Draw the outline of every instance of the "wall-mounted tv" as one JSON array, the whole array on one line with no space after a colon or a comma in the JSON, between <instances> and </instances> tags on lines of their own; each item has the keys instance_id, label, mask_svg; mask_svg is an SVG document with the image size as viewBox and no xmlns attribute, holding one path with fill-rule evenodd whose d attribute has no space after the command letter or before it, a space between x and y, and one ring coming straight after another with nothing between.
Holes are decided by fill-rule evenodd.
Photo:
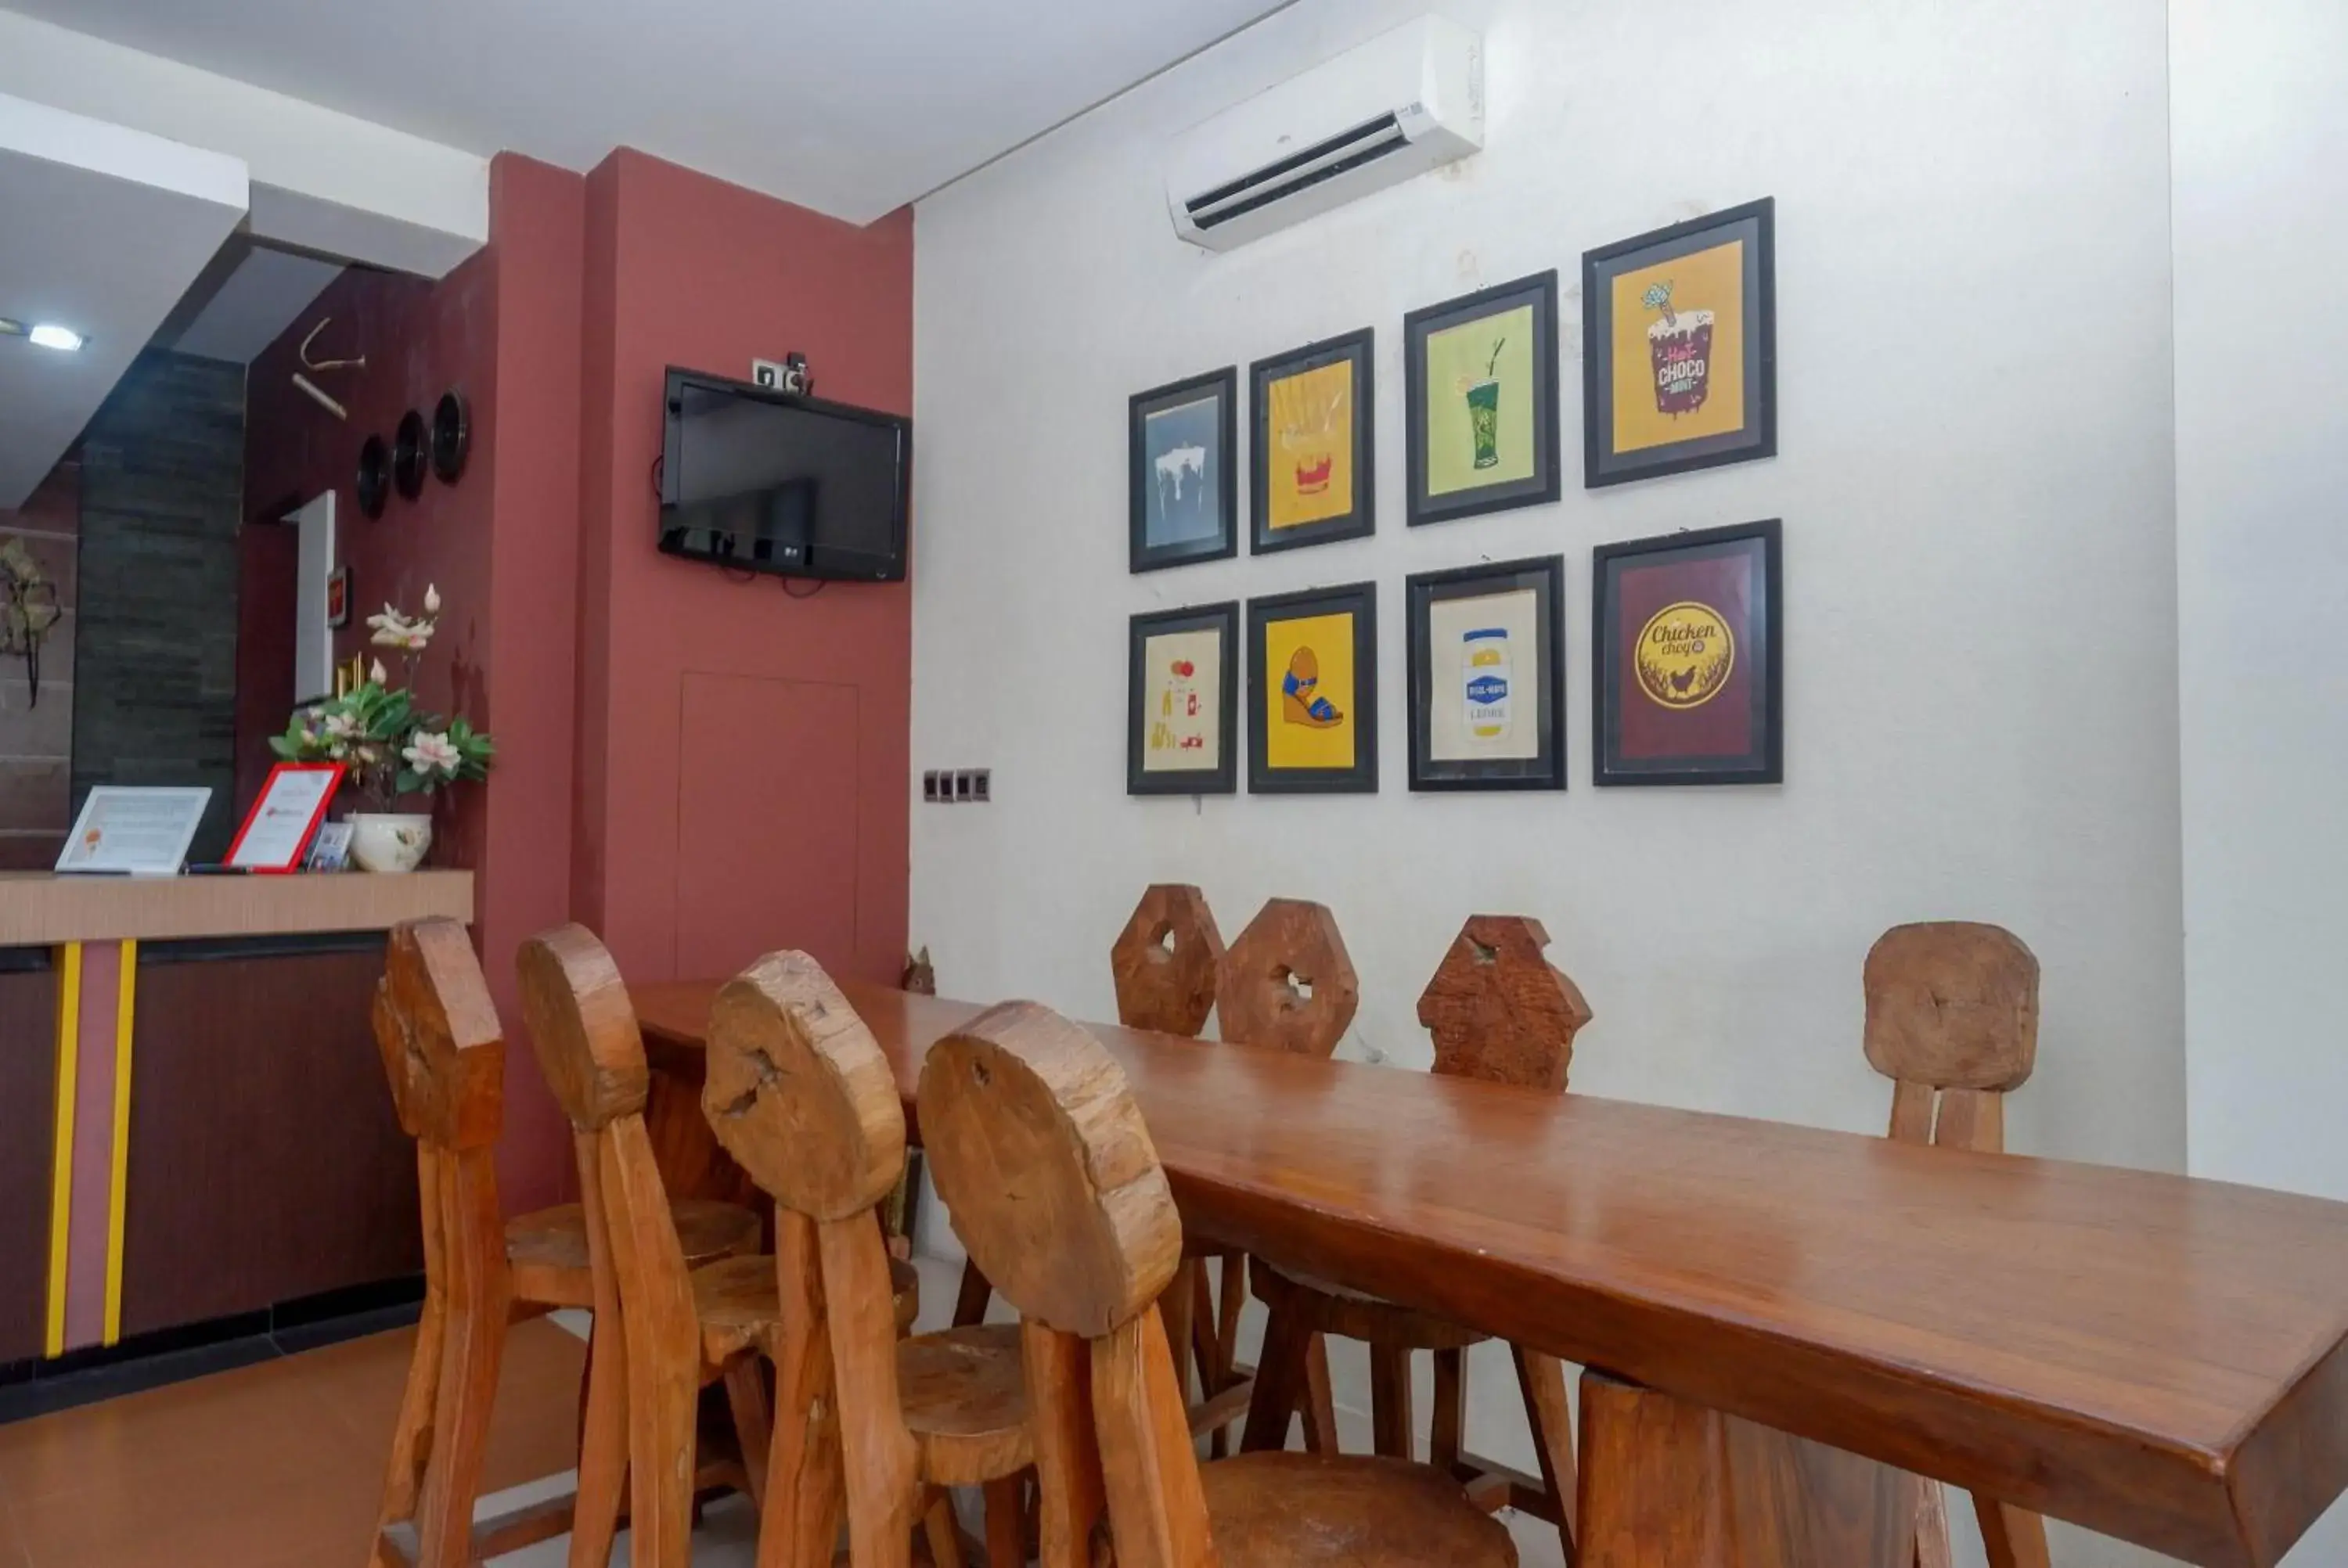
<instances>
[{"instance_id":1,"label":"wall-mounted tv","mask_svg":"<svg viewBox=\"0 0 2348 1568\"><path fill-rule=\"evenodd\" d=\"M671 367L666 373L659 540L662 552L727 567L803 578L851 580L901 580L905 572L911 425L908 418Z\"/></svg>"}]
</instances>

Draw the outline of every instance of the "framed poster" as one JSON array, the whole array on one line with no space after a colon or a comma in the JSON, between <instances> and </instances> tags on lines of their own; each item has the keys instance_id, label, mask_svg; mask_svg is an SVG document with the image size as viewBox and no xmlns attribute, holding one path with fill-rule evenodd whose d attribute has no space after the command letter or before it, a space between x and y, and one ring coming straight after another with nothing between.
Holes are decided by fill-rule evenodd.
<instances>
[{"instance_id":1,"label":"framed poster","mask_svg":"<svg viewBox=\"0 0 2348 1568\"><path fill-rule=\"evenodd\" d=\"M350 617L350 571L347 566L335 568L327 576L325 584L326 599L325 623L330 630L339 630L347 626Z\"/></svg>"},{"instance_id":2,"label":"framed poster","mask_svg":"<svg viewBox=\"0 0 2348 1568\"><path fill-rule=\"evenodd\" d=\"M1593 554L1593 779L1597 785L1782 783L1781 524L1771 520L1599 547Z\"/></svg>"},{"instance_id":3,"label":"framed poster","mask_svg":"<svg viewBox=\"0 0 2348 1568\"><path fill-rule=\"evenodd\" d=\"M1553 556L1410 576L1406 586L1409 682L1410 780L1411 790L1560 789L1564 787L1563 558Z\"/></svg>"},{"instance_id":4,"label":"framed poster","mask_svg":"<svg viewBox=\"0 0 2348 1568\"><path fill-rule=\"evenodd\" d=\"M177 876L212 794L210 786L169 787L98 785L91 788L54 869L61 874Z\"/></svg>"},{"instance_id":5,"label":"framed poster","mask_svg":"<svg viewBox=\"0 0 2348 1568\"><path fill-rule=\"evenodd\" d=\"M1374 532L1374 332L1366 329L1254 363L1250 371L1253 414L1251 552L1260 554L1365 536Z\"/></svg>"},{"instance_id":6,"label":"framed poster","mask_svg":"<svg viewBox=\"0 0 2348 1568\"><path fill-rule=\"evenodd\" d=\"M1136 795L1231 794L1236 789L1239 603L1228 602L1134 616L1129 626L1128 793Z\"/></svg>"},{"instance_id":7,"label":"framed poster","mask_svg":"<svg viewBox=\"0 0 2348 1568\"><path fill-rule=\"evenodd\" d=\"M1587 252L1583 259L1585 487L1592 487L1770 456L1776 451L1774 282L1774 200L1766 199Z\"/></svg>"},{"instance_id":8,"label":"framed poster","mask_svg":"<svg viewBox=\"0 0 2348 1568\"><path fill-rule=\"evenodd\" d=\"M345 770L341 763L305 764L276 763L231 845L223 865L252 872L286 873L299 869L314 835L319 830Z\"/></svg>"},{"instance_id":9,"label":"framed poster","mask_svg":"<svg viewBox=\"0 0 2348 1568\"><path fill-rule=\"evenodd\" d=\"M1251 793L1376 793L1375 584L1365 582L1249 600L1249 788Z\"/></svg>"},{"instance_id":10,"label":"framed poster","mask_svg":"<svg viewBox=\"0 0 2348 1568\"><path fill-rule=\"evenodd\" d=\"M1129 570L1134 573L1234 556L1236 552L1236 476L1232 456L1236 444L1237 368L1233 366L1133 395L1129 405Z\"/></svg>"},{"instance_id":11,"label":"framed poster","mask_svg":"<svg viewBox=\"0 0 2348 1568\"><path fill-rule=\"evenodd\" d=\"M1415 526L1554 501L1561 496L1557 385L1557 272L1551 271L1411 313L1405 320L1406 405L1407 485L1406 523Z\"/></svg>"}]
</instances>

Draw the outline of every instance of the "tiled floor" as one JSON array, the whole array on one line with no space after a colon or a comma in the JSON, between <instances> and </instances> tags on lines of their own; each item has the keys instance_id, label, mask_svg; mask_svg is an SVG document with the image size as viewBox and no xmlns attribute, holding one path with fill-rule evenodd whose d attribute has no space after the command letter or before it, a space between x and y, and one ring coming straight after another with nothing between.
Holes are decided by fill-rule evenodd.
<instances>
[{"instance_id":1,"label":"tiled floor","mask_svg":"<svg viewBox=\"0 0 2348 1568\"><path fill-rule=\"evenodd\" d=\"M415 1331L405 1329L0 1428L0 1568L326 1568L364 1563ZM487 1464L485 1490L500 1491L574 1467L575 1413L584 1348L578 1337L547 1320L520 1325L509 1341Z\"/></svg>"},{"instance_id":2,"label":"tiled floor","mask_svg":"<svg viewBox=\"0 0 2348 1568\"><path fill-rule=\"evenodd\" d=\"M415 1330L405 1328L0 1427L0 1568L362 1568ZM508 1343L484 1480L483 1513L495 1513L571 1486L585 1320L568 1314L518 1326ZM746 1500L729 1499L709 1507L695 1540L694 1568L752 1568L757 1520ZM954 1300L959 1268L924 1257L922 1329L942 1326ZM1525 1568L1559 1568L1556 1533L1529 1518L1507 1515ZM566 1537L497 1560L492 1568L564 1568ZM1515 1402L1504 1351L1487 1371L1502 1380L1476 1404L1499 1409ZM1367 1417L1340 1406L1340 1432L1350 1451L1367 1451ZM1347 1387L1367 1375L1346 1362ZM627 1563L624 1533L613 1563Z\"/></svg>"}]
</instances>

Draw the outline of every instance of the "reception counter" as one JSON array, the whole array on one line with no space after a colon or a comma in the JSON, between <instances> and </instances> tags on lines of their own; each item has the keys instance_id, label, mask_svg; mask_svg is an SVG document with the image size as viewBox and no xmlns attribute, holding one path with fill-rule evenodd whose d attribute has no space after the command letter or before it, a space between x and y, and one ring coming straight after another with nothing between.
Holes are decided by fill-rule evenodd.
<instances>
[{"instance_id":1,"label":"reception counter","mask_svg":"<svg viewBox=\"0 0 2348 1568\"><path fill-rule=\"evenodd\" d=\"M472 874L437 872L167 879L0 875L0 1365L102 1348L158 1331L242 1320L283 1305L412 1275L421 1267L413 1153L394 1121L368 1019L386 929L411 917L473 916Z\"/></svg>"}]
</instances>

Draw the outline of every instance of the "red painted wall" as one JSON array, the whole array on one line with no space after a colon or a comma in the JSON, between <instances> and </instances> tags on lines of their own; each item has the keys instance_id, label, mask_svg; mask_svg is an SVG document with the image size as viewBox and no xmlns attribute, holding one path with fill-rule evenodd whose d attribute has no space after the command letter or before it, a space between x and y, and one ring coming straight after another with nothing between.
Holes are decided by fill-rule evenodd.
<instances>
[{"instance_id":1,"label":"red painted wall","mask_svg":"<svg viewBox=\"0 0 2348 1568\"><path fill-rule=\"evenodd\" d=\"M904 953L908 870L911 606L906 586L832 584L809 600L657 554L652 468L661 445L663 371L672 363L742 376L753 357L807 352L828 397L911 413L912 223L908 210L861 230L624 149L584 179L509 154L493 163L489 246L440 283L347 273L252 367L248 431L248 527L261 527L326 487L339 490L338 534L358 613L337 651L365 648L364 617L388 598L412 610L436 582L448 607L418 684L433 705L457 704L497 735L500 757L488 789L461 791L442 817L440 863L473 866L479 880L475 933L512 1043L500 1171L510 1208L551 1202L573 1184L568 1135L525 1048L510 972L513 949L530 932L575 917L602 932L631 980L726 972L766 949L803 946L839 973L893 979ZM474 456L461 482L360 518L352 487L360 442L456 384L472 401ZM316 354L368 356L367 370L320 377L353 415L341 425L290 386L299 340L325 313L335 316ZM257 785L290 682L290 650L282 672L241 693L240 746ZM255 614L285 615L265 592L251 601ZM255 571L283 571L255 548Z\"/></svg>"},{"instance_id":2,"label":"red painted wall","mask_svg":"<svg viewBox=\"0 0 2348 1568\"><path fill-rule=\"evenodd\" d=\"M512 1044L500 1169L510 1208L551 1203L572 1184L567 1126L540 1078L521 1030L510 956L524 936L568 918L574 702L571 673L575 634L578 374L585 185L579 176L509 154L492 166L490 242L440 282L355 270L346 272L251 366L248 384L247 528L258 529L324 488L337 490L337 551L352 574L354 618L336 639L337 656L373 652L364 618L388 600L414 612L431 584L444 599L439 632L418 669L417 691L432 708L465 712L497 736L501 753L489 787L454 790L438 808L436 863L477 871L476 937ZM391 438L405 409L427 412L452 386L469 398L472 455L455 486L430 477L416 501L393 495L377 520L361 515L354 488L358 450L369 432ZM249 798L271 762L265 738L283 727L291 680L289 596L273 590L286 552L248 548L245 614L256 667L239 671L240 794ZM335 318L312 350L315 358L366 357L366 368L313 374L351 414L343 424L292 387L302 339L325 315Z\"/></svg>"},{"instance_id":3,"label":"red painted wall","mask_svg":"<svg viewBox=\"0 0 2348 1568\"><path fill-rule=\"evenodd\" d=\"M662 375L669 364L747 377L750 358L807 353L823 396L909 415L911 405L912 214L904 210L862 230L623 149L588 176L582 386L578 811L572 863L573 906L635 980L726 971L772 948L803 946L838 972L893 980L902 962L907 914L911 600L907 585L832 584L812 599L791 599L773 578L736 582L710 568L658 555L653 467L662 442Z\"/></svg>"}]
</instances>

